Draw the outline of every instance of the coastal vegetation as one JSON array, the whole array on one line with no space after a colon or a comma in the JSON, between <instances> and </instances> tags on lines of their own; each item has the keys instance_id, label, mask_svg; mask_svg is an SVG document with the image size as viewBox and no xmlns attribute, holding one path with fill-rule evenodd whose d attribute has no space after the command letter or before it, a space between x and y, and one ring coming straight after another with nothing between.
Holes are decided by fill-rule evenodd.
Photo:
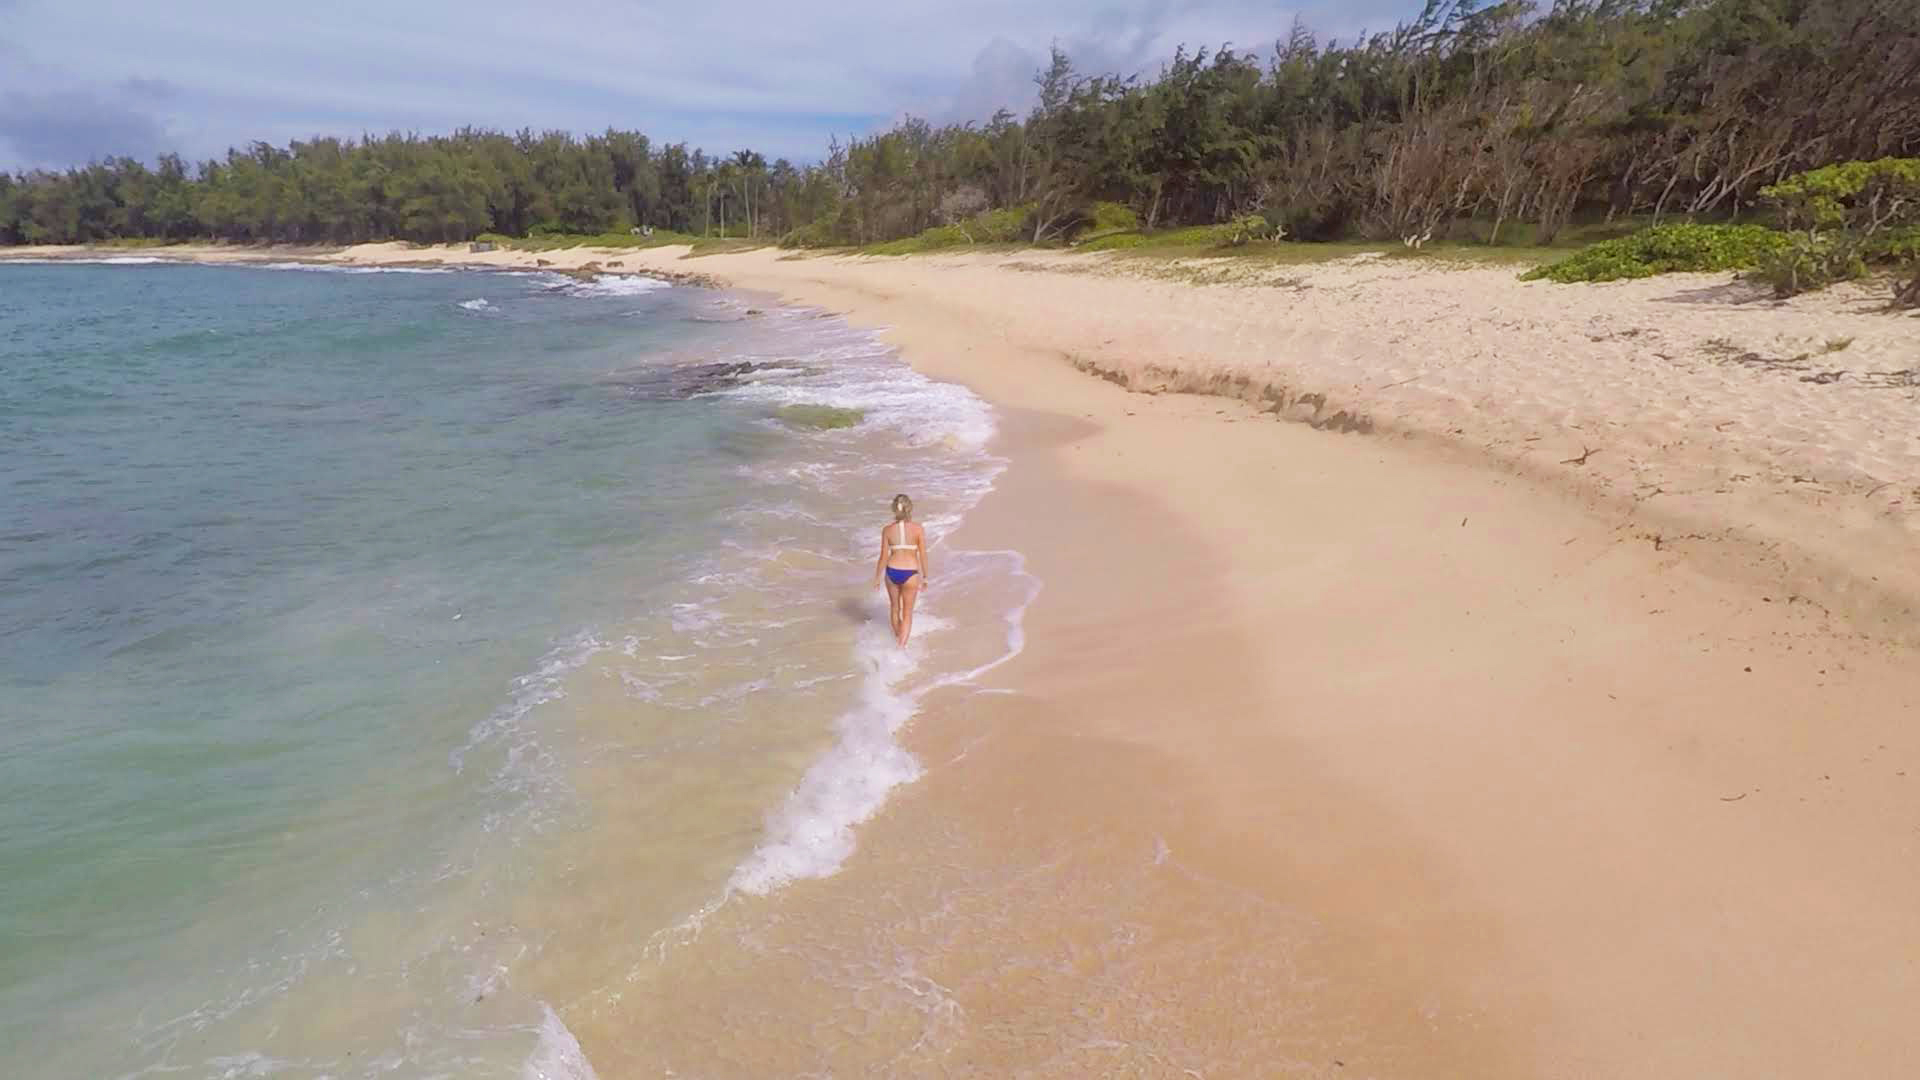
<instances>
[{"instance_id":1,"label":"coastal vegetation","mask_svg":"<svg viewBox=\"0 0 1920 1080\"><path fill-rule=\"evenodd\" d=\"M1676 271L1750 270L1788 245L1788 239L1782 232L1760 225L1671 224L1651 227L1624 237L1595 243L1557 262L1541 266L1522 275L1526 280L1544 279L1562 283L1599 282L1646 277Z\"/></svg>"},{"instance_id":2,"label":"coastal vegetation","mask_svg":"<svg viewBox=\"0 0 1920 1080\"><path fill-rule=\"evenodd\" d=\"M1619 280L1676 271L1745 270L1783 297L1866 276L1875 264L1893 269L1896 305L1920 307L1920 158L1885 158L1869 162L1846 162L1803 172L1761 189L1759 195L1777 209L1779 226L1678 224L1657 226L1590 246L1562 260L1533 269L1522 277L1567 283Z\"/></svg>"},{"instance_id":3,"label":"coastal vegetation","mask_svg":"<svg viewBox=\"0 0 1920 1080\"><path fill-rule=\"evenodd\" d=\"M1641 222L1655 227L1545 272L1555 280L1601 280L1681 268L1748 268L1791 290L1851 275L1876 258L1894 258L1910 221L1888 207L1911 192L1910 166L1920 141L1920 5L1902 0L1430 0L1417 16L1387 31L1325 43L1297 21L1267 54L1183 48L1152 78L1080 73L1060 49L1036 76L1037 100L1024 117L1004 109L983 123L936 125L911 117L880 133L831 143L817 162L772 161L749 149L721 156L619 130L592 136L478 130L250 144L213 161L107 159L81 168L0 177L0 243L77 243L123 239L334 244L378 240L457 242L492 234L520 245L646 244L704 236L901 254L979 244L1078 244L1091 250L1242 245L1275 239L1396 244L1556 245L1578 228ZM1761 223L1793 230L1761 236Z\"/></svg>"}]
</instances>

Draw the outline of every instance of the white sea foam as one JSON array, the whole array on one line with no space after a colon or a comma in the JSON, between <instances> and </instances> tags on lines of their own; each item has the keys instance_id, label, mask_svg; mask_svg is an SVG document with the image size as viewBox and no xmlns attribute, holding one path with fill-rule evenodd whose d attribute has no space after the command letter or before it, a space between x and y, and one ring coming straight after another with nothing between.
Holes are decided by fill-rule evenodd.
<instances>
[{"instance_id":1,"label":"white sea foam","mask_svg":"<svg viewBox=\"0 0 1920 1080\"><path fill-rule=\"evenodd\" d=\"M917 615L914 645L903 651L886 631L884 605L877 605L857 636L854 654L865 669L858 703L837 721L837 742L807 772L782 806L769 816L764 840L733 872L727 890L761 896L796 880L832 876L855 850L854 830L880 810L894 789L919 779L923 768L896 740L897 733L914 715L923 696L938 688L969 683L1016 657L1025 647L1023 616L1040 591L1040 582L1026 572L1024 559L1017 551L973 553L1007 561L1009 576L1024 582L1024 598L1005 614L1005 650L988 662L967 670L945 673L908 690L900 685L918 670L928 636L952 627L948 621L927 611Z\"/></svg>"},{"instance_id":2,"label":"white sea foam","mask_svg":"<svg viewBox=\"0 0 1920 1080\"><path fill-rule=\"evenodd\" d=\"M31 265L106 265L125 266L181 263L183 260L149 256L113 256L107 257L68 258L20 257L0 257L0 265L16 264Z\"/></svg>"},{"instance_id":3,"label":"white sea foam","mask_svg":"<svg viewBox=\"0 0 1920 1080\"><path fill-rule=\"evenodd\" d=\"M622 297L642 295L671 287L671 283L658 279L636 275L619 275L603 274L592 279L583 281L556 275L560 280L549 287L577 296L586 297Z\"/></svg>"},{"instance_id":4,"label":"white sea foam","mask_svg":"<svg viewBox=\"0 0 1920 1080\"><path fill-rule=\"evenodd\" d=\"M911 653L893 645L880 618L861 629L855 653L868 667L856 706L839 719L836 744L808 770L794 791L767 822L767 838L733 871L729 890L762 895L795 879L826 876L836 871L855 848L853 829L879 810L890 791L921 776L920 764L896 742L894 735L914 713L914 699L896 688L916 665Z\"/></svg>"},{"instance_id":5,"label":"white sea foam","mask_svg":"<svg viewBox=\"0 0 1920 1080\"><path fill-rule=\"evenodd\" d=\"M543 1004L544 1017L538 1033L538 1043L523 1066L523 1080L597 1080L596 1075L575 1037L551 1007Z\"/></svg>"},{"instance_id":6,"label":"white sea foam","mask_svg":"<svg viewBox=\"0 0 1920 1080\"><path fill-rule=\"evenodd\" d=\"M909 445L939 447L963 451L981 451L996 433L990 406L958 384L938 382L923 376L898 360L896 351L866 335L849 341L846 330L828 325L825 329L829 337L810 348L773 357L745 356L740 359L766 364L737 385L715 393L755 402L770 408L792 405L816 405L861 412L864 426L890 429L900 435ZM808 330L798 323L788 328L793 336L804 336Z\"/></svg>"},{"instance_id":7,"label":"white sea foam","mask_svg":"<svg viewBox=\"0 0 1920 1080\"><path fill-rule=\"evenodd\" d=\"M490 310L493 306L484 298L477 298L460 302L458 306L469 311L478 312L484 312Z\"/></svg>"}]
</instances>

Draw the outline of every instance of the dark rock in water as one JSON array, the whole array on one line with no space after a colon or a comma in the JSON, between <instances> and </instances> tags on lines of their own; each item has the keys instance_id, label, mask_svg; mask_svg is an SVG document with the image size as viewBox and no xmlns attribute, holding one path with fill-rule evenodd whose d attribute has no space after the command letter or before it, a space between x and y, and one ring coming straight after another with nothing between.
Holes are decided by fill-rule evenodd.
<instances>
[{"instance_id":1,"label":"dark rock in water","mask_svg":"<svg viewBox=\"0 0 1920 1080\"><path fill-rule=\"evenodd\" d=\"M676 373L685 396L727 388L737 385L742 377L751 373L764 366L748 362L706 364L677 369Z\"/></svg>"},{"instance_id":2,"label":"dark rock in water","mask_svg":"<svg viewBox=\"0 0 1920 1080\"><path fill-rule=\"evenodd\" d=\"M719 362L689 365L634 368L609 378L606 383L617 387L636 400L682 400L736 386L744 376L769 365L746 362Z\"/></svg>"}]
</instances>

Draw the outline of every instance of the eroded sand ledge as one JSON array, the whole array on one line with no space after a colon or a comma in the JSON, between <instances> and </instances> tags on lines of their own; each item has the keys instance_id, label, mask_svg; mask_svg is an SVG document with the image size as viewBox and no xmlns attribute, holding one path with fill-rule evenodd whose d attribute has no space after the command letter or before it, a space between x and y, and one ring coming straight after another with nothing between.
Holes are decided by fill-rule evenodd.
<instances>
[{"instance_id":1,"label":"eroded sand ledge","mask_svg":"<svg viewBox=\"0 0 1920 1080\"><path fill-rule=\"evenodd\" d=\"M701 272L883 326L918 368L967 383L1006 410L1002 448L1016 463L954 544L1021 549L1046 588L1028 617L1029 649L992 683L1012 695L937 694L909 738L929 773L862 831L861 849L838 876L728 907L618 991L547 986L602 1075L1345 1076L1399 1077L1892 1076L1920 1072L1912 1005L1920 996L1920 665L1909 645L1917 469L1915 392L1894 374L1920 364L1920 321L1878 314L1868 295L1841 293L1776 308L1712 276L1588 288L1519 285L1508 270L1419 271L1399 262L1266 271L1264 280L1193 283L1227 271L1030 255L911 259L792 259L768 252L693 260L665 251L561 255ZM1200 385L1245 399L1129 392L1069 360L1141 389ZM1371 438L1273 422L1281 416L1373 429ZM357 248L328 258L421 258L420 251Z\"/></svg>"}]
</instances>

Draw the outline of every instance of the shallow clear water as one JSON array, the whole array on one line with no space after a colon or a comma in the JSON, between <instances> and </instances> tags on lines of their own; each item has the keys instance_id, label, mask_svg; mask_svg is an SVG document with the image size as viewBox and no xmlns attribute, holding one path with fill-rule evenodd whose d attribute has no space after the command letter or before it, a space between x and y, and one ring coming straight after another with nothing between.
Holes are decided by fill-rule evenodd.
<instances>
[{"instance_id":1,"label":"shallow clear water","mask_svg":"<svg viewBox=\"0 0 1920 1080\"><path fill-rule=\"evenodd\" d=\"M920 379L868 336L810 311L750 312L743 298L614 276L585 283L550 275L320 271L297 268L0 264L0 791L0 1048L26 1075L588 1075L561 1021L570 1002L605 992L661 938L731 893L759 893L839 865L857 824L918 767L890 739L927 687L991 665L1017 645L1017 615L1031 591L1013 554L954 554L913 651L892 650L865 580L887 497L914 491L932 528L948 528L992 485L991 416L966 392ZM859 409L860 424L823 430L794 403Z\"/></svg>"}]
</instances>

